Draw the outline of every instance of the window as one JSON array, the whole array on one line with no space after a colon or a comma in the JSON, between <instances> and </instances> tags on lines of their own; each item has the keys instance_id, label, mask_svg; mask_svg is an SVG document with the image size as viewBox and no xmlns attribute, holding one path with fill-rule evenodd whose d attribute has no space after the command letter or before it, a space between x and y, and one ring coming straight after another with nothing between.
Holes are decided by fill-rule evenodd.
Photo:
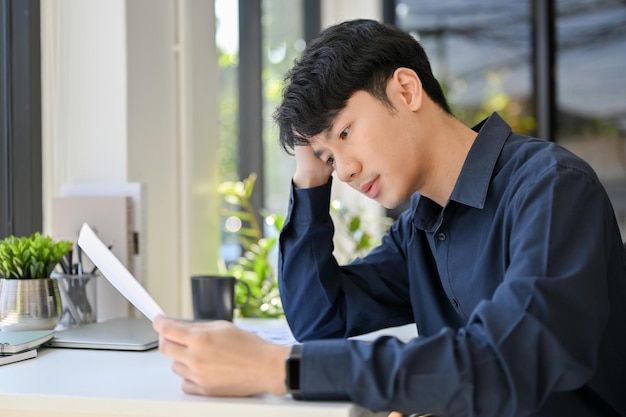
<instances>
[{"instance_id":1,"label":"window","mask_svg":"<svg viewBox=\"0 0 626 417\"><path fill-rule=\"evenodd\" d=\"M263 31L262 49L263 53L262 69L263 95L263 131L265 176L264 174L265 206L269 211L286 214L290 182L295 168L295 162L293 158L287 157L278 145L278 132L272 120L272 115L281 98L284 74L292 67L295 59L300 56L306 45L304 28L305 18L311 17L304 14L304 2L300 0L264 0L263 5L262 27Z\"/></svg>"},{"instance_id":2,"label":"window","mask_svg":"<svg viewBox=\"0 0 626 417\"><path fill-rule=\"evenodd\" d=\"M535 130L532 102L530 6L528 0L504 3L498 0L485 0L470 3L458 0L403 0L396 3L396 25L411 33L421 42L431 61L434 73L442 85L455 115L469 126L474 125L495 110L517 131L529 133Z\"/></svg>"},{"instance_id":3,"label":"window","mask_svg":"<svg viewBox=\"0 0 626 417\"><path fill-rule=\"evenodd\" d=\"M423 44L432 61L435 74L443 84L455 114L469 126L496 110L518 132L539 135L545 139L557 141L589 162L606 186L617 214L626 226L626 91L626 7L621 0L528 0L504 3L497 0L480 0L470 4L461 0L395 0L395 19L398 26L415 34Z\"/></svg>"},{"instance_id":4,"label":"window","mask_svg":"<svg viewBox=\"0 0 626 417\"><path fill-rule=\"evenodd\" d=\"M558 11L556 24L557 40L556 55L557 141L582 157L592 165L607 189L622 227L622 235L626 234L626 99L626 15L626 6L622 0L560 0L556 2Z\"/></svg>"},{"instance_id":5,"label":"window","mask_svg":"<svg viewBox=\"0 0 626 417\"><path fill-rule=\"evenodd\" d=\"M602 179L608 182L623 180L626 174L626 88L626 6L622 0L562 0L557 2L558 10L557 25L557 72L556 83L558 116L557 125L557 140L585 158L591 164Z\"/></svg>"},{"instance_id":6,"label":"window","mask_svg":"<svg viewBox=\"0 0 626 417\"><path fill-rule=\"evenodd\" d=\"M220 59L220 164L222 181L235 181L244 179L250 172L255 172L258 176L253 203L256 209L286 214L290 181L294 168L294 161L281 150L278 144L278 135L272 119L272 114L281 97L283 76L305 47L305 17L319 26L319 2L302 0L267 0L256 2L245 2L245 8L230 0L216 0L217 32L216 37ZM235 234L223 233L221 255L226 262L234 260L240 253ZM316 5L318 10L309 11L305 16L304 9ZM314 34L320 28L312 28ZM242 45L239 39L245 39Z\"/></svg>"}]
</instances>

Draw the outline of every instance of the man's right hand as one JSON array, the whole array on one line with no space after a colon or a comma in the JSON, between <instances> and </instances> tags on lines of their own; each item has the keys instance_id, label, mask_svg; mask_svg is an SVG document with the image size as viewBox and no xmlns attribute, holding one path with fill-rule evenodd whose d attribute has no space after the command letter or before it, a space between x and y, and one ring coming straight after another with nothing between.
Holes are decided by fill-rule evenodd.
<instances>
[{"instance_id":1,"label":"man's right hand","mask_svg":"<svg viewBox=\"0 0 626 417\"><path fill-rule=\"evenodd\" d=\"M153 322L154 329L159 333L159 350L173 359L172 370L183 379L182 385L183 391L189 394L211 396L246 397L267 393L279 396L287 394L286 380L285 359L292 347L271 343L226 321L198 322L188 322L157 316Z\"/></svg>"},{"instance_id":2,"label":"man's right hand","mask_svg":"<svg viewBox=\"0 0 626 417\"><path fill-rule=\"evenodd\" d=\"M298 188L311 188L325 184L329 181L333 171L333 167L315 156L313 149L309 146L296 146L294 150L296 162L296 170L293 179L294 185Z\"/></svg>"}]
</instances>

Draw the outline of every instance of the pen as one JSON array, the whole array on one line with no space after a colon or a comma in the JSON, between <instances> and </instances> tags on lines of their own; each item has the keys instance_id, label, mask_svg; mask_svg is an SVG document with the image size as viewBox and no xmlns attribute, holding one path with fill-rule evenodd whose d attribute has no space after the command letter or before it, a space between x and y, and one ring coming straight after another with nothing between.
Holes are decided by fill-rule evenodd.
<instances>
[{"instance_id":1,"label":"pen","mask_svg":"<svg viewBox=\"0 0 626 417\"><path fill-rule=\"evenodd\" d=\"M71 275L73 274L73 261L72 256L73 252L73 248L71 248L68 253L67 255L68 261L69 271L68 269L68 274Z\"/></svg>"},{"instance_id":2,"label":"pen","mask_svg":"<svg viewBox=\"0 0 626 417\"><path fill-rule=\"evenodd\" d=\"M82 248L81 250L80 246L76 245L77 253L77 273L78 275L82 275L83 273L82 254Z\"/></svg>"},{"instance_id":3,"label":"pen","mask_svg":"<svg viewBox=\"0 0 626 417\"><path fill-rule=\"evenodd\" d=\"M65 258L61 258L60 261L61 268L65 274L70 275L71 273L70 269L68 266Z\"/></svg>"}]
</instances>

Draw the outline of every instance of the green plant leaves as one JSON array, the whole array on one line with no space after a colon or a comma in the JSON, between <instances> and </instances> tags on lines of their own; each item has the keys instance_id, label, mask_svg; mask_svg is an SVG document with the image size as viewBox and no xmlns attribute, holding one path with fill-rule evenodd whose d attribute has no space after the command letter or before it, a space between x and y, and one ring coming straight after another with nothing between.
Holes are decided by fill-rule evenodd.
<instances>
[{"instance_id":1,"label":"green plant leaves","mask_svg":"<svg viewBox=\"0 0 626 417\"><path fill-rule=\"evenodd\" d=\"M16 237L12 235L0 241L0 275L6 278L24 279L49 277L54 268L58 263L69 251L72 246L72 242L68 241L61 241L57 242L48 236L43 236L38 232L28 237Z\"/></svg>"},{"instance_id":2,"label":"green plant leaves","mask_svg":"<svg viewBox=\"0 0 626 417\"><path fill-rule=\"evenodd\" d=\"M256 173L251 173L245 180L236 182L232 181L227 181L220 184L217 190L224 198L224 200L230 204L237 205L245 205L245 202L249 202L251 196L253 192L257 177Z\"/></svg>"},{"instance_id":3,"label":"green plant leaves","mask_svg":"<svg viewBox=\"0 0 626 417\"><path fill-rule=\"evenodd\" d=\"M257 177L253 172L249 177L242 181L236 182L228 181L219 185L218 191L222 196L225 203L231 206L222 209L221 214L226 217L237 217L243 226L236 231L244 253L238 260L227 268L226 272L247 283L251 292L249 300L246 305L247 291L243 286L237 286L235 295L237 304L241 306L240 313L243 317L283 317L283 312L278 291L277 277L270 262L270 253L276 242L276 237L265 238L261 225L257 223L255 210L250 203ZM266 223L281 228L284 221L283 216L261 212Z\"/></svg>"}]
</instances>

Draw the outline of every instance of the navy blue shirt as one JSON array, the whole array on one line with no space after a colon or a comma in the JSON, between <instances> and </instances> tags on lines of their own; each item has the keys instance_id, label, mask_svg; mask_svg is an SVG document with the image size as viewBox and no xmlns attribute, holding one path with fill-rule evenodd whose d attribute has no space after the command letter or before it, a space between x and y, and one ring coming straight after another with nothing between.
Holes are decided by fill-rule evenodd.
<instances>
[{"instance_id":1,"label":"navy blue shirt","mask_svg":"<svg viewBox=\"0 0 626 417\"><path fill-rule=\"evenodd\" d=\"M296 338L302 342L301 387L304 399L347 399L374 410L396 410L408 413L433 413L440 416L626 416L626 253L610 201L596 175L585 162L554 143L515 134L496 113L475 128L479 133L469 153L447 206L443 207L415 193L409 209L401 215L371 254L341 267L332 256L334 227L329 212L331 183L310 189L292 189L289 213L279 240L279 286L287 319ZM414 321L420 336L405 344L393 337L382 337L373 342L352 340L347 337Z\"/></svg>"}]
</instances>

